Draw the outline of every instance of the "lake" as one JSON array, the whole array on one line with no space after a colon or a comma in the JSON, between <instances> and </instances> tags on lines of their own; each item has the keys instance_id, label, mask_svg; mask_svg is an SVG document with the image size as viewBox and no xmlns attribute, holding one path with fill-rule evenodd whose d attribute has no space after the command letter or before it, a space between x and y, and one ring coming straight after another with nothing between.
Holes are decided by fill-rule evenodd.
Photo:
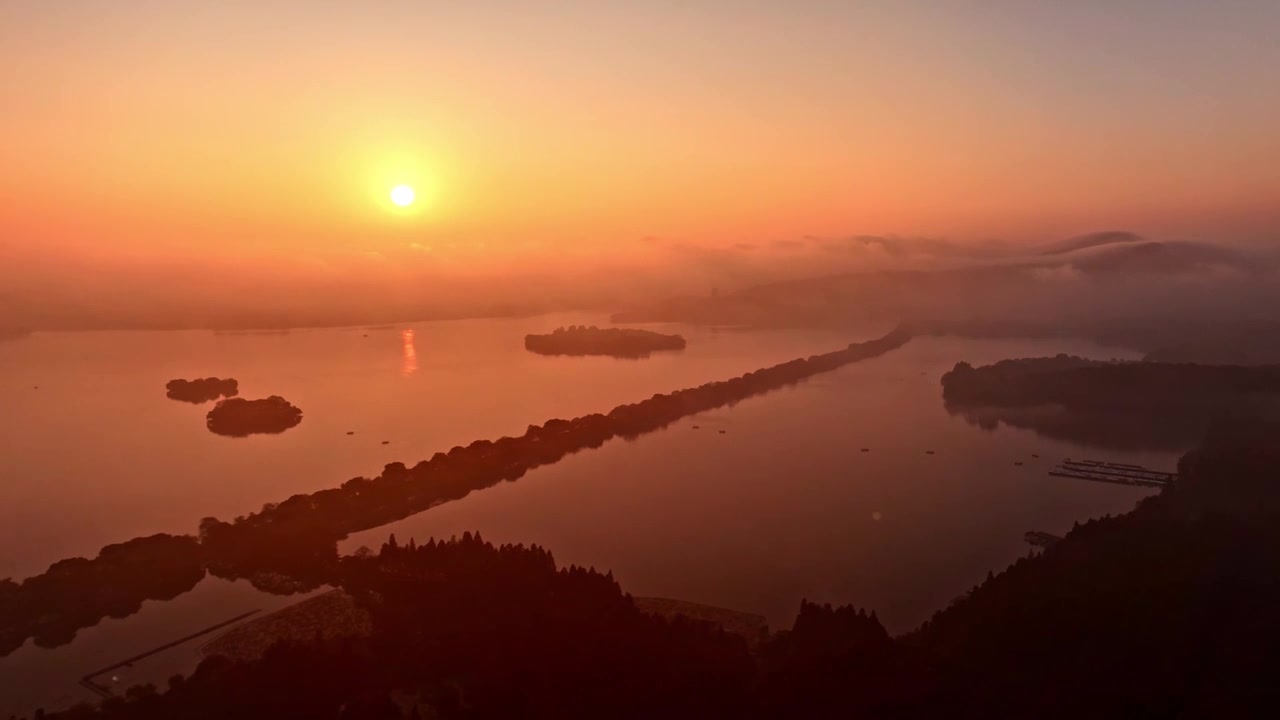
<instances>
[{"instance_id":1,"label":"lake","mask_svg":"<svg viewBox=\"0 0 1280 720\"><path fill-rule=\"evenodd\" d=\"M392 531L403 541L479 530L490 541L538 543L552 550L559 562L607 568L635 595L673 597L763 614L774 628L787 627L802 598L874 608L891 632L906 631L973 585L1028 551L1022 535L1030 529L1062 534L1077 520L1128 511L1148 490L1049 477L1046 469L1065 457L1093 457L1172 470L1174 454L1095 450L1006 427L988 431L946 411L938 378L958 360L980 363L1065 352L1100 358L1138 355L1081 341L929 338L889 353L631 440L619 440L344 542L342 551L381 544ZM158 532L193 533L201 516L235 517L297 493L332 487L355 475L376 475L388 461L411 463L476 439L522 434L528 424L586 414L879 336L889 325L857 331L741 331L657 325L688 338L688 349L637 360L538 356L523 350L523 335L569 324L606 324L600 317L568 315L223 335L206 331L45 333L0 344L0 386L6 399L0 433L5 440L0 482L0 577L26 578L65 556L94 556L102 545ZM28 645L0 661L0 716L93 697L74 683L84 673L250 610L278 608L299 599L261 594L244 583L210 579L171 602L148 602L140 613L83 630L70 645L48 650ZM280 435L226 438L203 427L207 408L166 399L165 381L211 375L238 378L242 398L280 394L304 410L303 424ZM203 637L120 672L119 686L190 670Z\"/></svg>"}]
</instances>

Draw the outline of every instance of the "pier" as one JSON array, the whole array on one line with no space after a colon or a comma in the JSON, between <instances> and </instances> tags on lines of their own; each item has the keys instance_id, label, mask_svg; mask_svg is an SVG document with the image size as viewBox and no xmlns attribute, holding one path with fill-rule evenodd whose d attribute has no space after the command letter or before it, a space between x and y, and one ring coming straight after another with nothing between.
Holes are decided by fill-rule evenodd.
<instances>
[{"instance_id":1,"label":"pier","mask_svg":"<svg viewBox=\"0 0 1280 720\"><path fill-rule=\"evenodd\" d=\"M1055 477L1064 477L1132 486L1163 488L1173 482L1176 476L1172 473L1149 469L1139 465L1088 460L1075 461L1068 458L1059 465L1050 470L1048 474Z\"/></svg>"},{"instance_id":2,"label":"pier","mask_svg":"<svg viewBox=\"0 0 1280 720\"><path fill-rule=\"evenodd\" d=\"M118 662L114 664L87 674L80 679L79 684L94 693L105 698L112 696L111 689L94 681L97 677L123 667L129 667L139 661L207 634L241 621L259 612L259 609L255 609L191 634L169 642L147 651Z\"/></svg>"}]
</instances>

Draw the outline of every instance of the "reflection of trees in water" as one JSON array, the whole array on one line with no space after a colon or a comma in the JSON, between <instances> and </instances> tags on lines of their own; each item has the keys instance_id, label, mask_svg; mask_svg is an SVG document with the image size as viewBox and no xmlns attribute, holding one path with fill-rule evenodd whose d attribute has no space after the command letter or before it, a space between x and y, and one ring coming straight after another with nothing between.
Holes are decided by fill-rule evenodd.
<instances>
[{"instance_id":1,"label":"reflection of trees in water","mask_svg":"<svg viewBox=\"0 0 1280 720\"><path fill-rule=\"evenodd\" d=\"M1044 437L1107 450L1175 452L1185 450L1201 439L1210 421L1200 415L1158 414L1093 409L1081 410L1052 405L1024 407L970 407L946 403L947 412L960 416L967 422L988 431L994 431L1002 425L1032 431Z\"/></svg>"},{"instance_id":2,"label":"reflection of trees in water","mask_svg":"<svg viewBox=\"0 0 1280 720\"><path fill-rule=\"evenodd\" d=\"M62 561L45 574L21 583L0 583L1 655L11 652L46 625L62 628L61 633L46 635L60 645L70 641L77 629L94 625L106 616L121 617L134 613L144 599L169 599L193 587L205 571L227 580L247 579L260 591L287 595L337 583L343 571L336 544L349 534L382 526L498 483L518 479L528 471L617 437L631 438L660 429L680 419L800 382L808 377L899 348L912 338L902 327L881 338L762 369L726 381L714 382L614 408L606 415L598 413L569 420L555 419L530 427L523 436L478 441L437 455L412 467L393 462L376 478L353 478L341 486L268 504L259 512L229 523L206 517L200 524L199 537L170 538L177 554L170 564L153 557L157 543L119 546L150 563L155 576L138 576L137 563L119 568L81 559ZM291 415L287 401L273 397L266 401L224 400L214 408L247 407L270 401L269 414Z\"/></svg>"},{"instance_id":3,"label":"reflection of trees in water","mask_svg":"<svg viewBox=\"0 0 1280 720\"><path fill-rule=\"evenodd\" d=\"M18 583L0 579L0 656L9 654L23 645L28 638L33 638L37 646L47 648L61 646L71 641L79 629L95 625L106 617L123 618L138 612L144 600L170 600L194 588L206 575L203 553L195 538L155 535L104 547L95 559L73 558L56 562L47 572Z\"/></svg>"},{"instance_id":4,"label":"reflection of trees in water","mask_svg":"<svg viewBox=\"0 0 1280 720\"><path fill-rule=\"evenodd\" d=\"M1213 422L1243 418L1274 418L1280 405L1280 368L1180 365L1171 364L1103 362L1062 355L1050 358L1008 360L977 368L960 362L941 379L946 410L990 431L1001 425L1032 430L1046 437L1109 449L1128 450L1180 451L1195 445Z\"/></svg>"}]
</instances>

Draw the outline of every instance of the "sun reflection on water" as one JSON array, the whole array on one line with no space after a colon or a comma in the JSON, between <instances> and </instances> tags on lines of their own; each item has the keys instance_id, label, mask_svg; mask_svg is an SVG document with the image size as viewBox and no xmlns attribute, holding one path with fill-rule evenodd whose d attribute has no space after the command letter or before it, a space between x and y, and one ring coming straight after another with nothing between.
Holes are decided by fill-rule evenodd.
<instances>
[{"instance_id":1,"label":"sun reflection on water","mask_svg":"<svg viewBox=\"0 0 1280 720\"><path fill-rule=\"evenodd\" d=\"M416 350L414 342L414 331L411 329L406 329L401 332L402 344L402 376L409 376L415 373L418 369Z\"/></svg>"}]
</instances>

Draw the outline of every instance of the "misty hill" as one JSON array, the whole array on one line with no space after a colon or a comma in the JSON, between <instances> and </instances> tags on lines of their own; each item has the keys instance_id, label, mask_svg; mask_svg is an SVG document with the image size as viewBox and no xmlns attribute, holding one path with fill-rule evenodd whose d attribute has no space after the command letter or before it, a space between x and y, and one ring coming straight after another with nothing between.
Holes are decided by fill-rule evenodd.
<instances>
[{"instance_id":1,"label":"misty hill","mask_svg":"<svg viewBox=\"0 0 1280 720\"><path fill-rule=\"evenodd\" d=\"M1106 272L1111 271L1163 272L1201 272L1215 265L1237 266L1246 262L1240 253L1228 248L1208 243L1180 241L1154 241L1128 231L1109 231L1078 236L1044 246L1035 254L1055 260L1064 260L1084 271Z\"/></svg>"},{"instance_id":2,"label":"misty hill","mask_svg":"<svg viewBox=\"0 0 1280 720\"><path fill-rule=\"evenodd\" d=\"M850 273L801 279L755 286L717 297L680 297L617 313L611 318L615 322L684 322L709 325L758 326L836 326L882 321L886 318L920 317L924 308L918 295L919 288L932 288L938 292L969 294L1014 283L1030 286L1031 278L1018 278L1001 267L979 267L944 271L891 270L863 273Z\"/></svg>"},{"instance_id":3,"label":"misty hill","mask_svg":"<svg viewBox=\"0 0 1280 720\"><path fill-rule=\"evenodd\" d=\"M1060 255L1091 248L1111 245L1143 242L1143 238L1135 233L1124 231L1104 231L1074 237L1051 243L1039 251L1041 255Z\"/></svg>"},{"instance_id":4,"label":"misty hill","mask_svg":"<svg viewBox=\"0 0 1280 720\"><path fill-rule=\"evenodd\" d=\"M1060 255L1068 259L1074 268L1085 273L1142 273L1180 275L1193 275L1199 273L1211 273L1220 268L1243 268L1246 260L1233 251L1205 243L1144 241L1135 239L1127 242L1096 245Z\"/></svg>"},{"instance_id":5,"label":"misty hill","mask_svg":"<svg viewBox=\"0 0 1280 720\"><path fill-rule=\"evenodd\" d=\"M1267 307L1280 306L1280 273L1272 259L1207 244L1149 241L1123 232L1074 240L1047 252L1011 253L1002 258L932 269L894 269L834 274L752 286L715 296L683 296L627 309L612 316L615 322L684 322L713 325L756 326L858 326L894 318L912 322L920 331L981 336L1074 336L1146 350L1180 345L1192 338L1211 344L1225 333L1246 334L1274 326Z\"/></svg>"},{"instance_id":6,"label":"misty hill","mask_svg":"<svg viewBox=\"0 0 1280 720\"><path fill-rule=\"evenodd\" d=\"M619 357L642 358L656 351L681 350L687 346L683 336L663 334L646 330L615 328L602 329L595 326L571 326L558 328L550 334L530 334L525 336L525 348L532 352L547 355L607 355Z\"/></svg>"}]
</instances>

